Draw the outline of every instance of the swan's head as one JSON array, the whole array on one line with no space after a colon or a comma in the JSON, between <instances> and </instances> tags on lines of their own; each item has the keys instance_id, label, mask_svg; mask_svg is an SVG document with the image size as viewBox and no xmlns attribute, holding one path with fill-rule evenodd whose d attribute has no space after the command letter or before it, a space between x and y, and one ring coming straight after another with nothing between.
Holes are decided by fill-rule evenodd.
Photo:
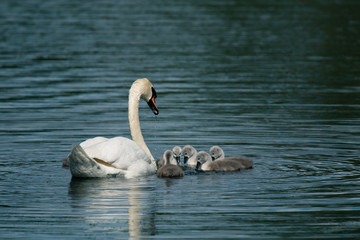
<instances>
[{"instance_id":1,"label":"swan's head","mask_svg":"<svg viewBox=\"0 0 360 240\"><path fill-rule=\"evenodd\" d=\"M225 156L224 152L221 147L217 146L212 146L209 151L213 161L214 160L221 158L224 158Z\"/></svg>"},{"instance_id":2,"label":"swan's head","mask_svg":"<svg viewBox=\"0 0 360 240\"><path fill-rule=\"evenodd\" d=\"M152 84L148 79L144 78L143 79L139 79L135 81L132 85L130 89L130 94L134 94L137 95L147 102L150 108L156 116L160 113L156 105L155 100L157 96L156 92Z\"/></svg>"},{"instance_id":3,"label":"swan's head","mask_svg":"<svg viewBox=\"0 0 360 240\"><path fill-rule=\"evenodd\" d=\"M187 145L183 147L182 152L182 153L184 157L184 164L186 164L189 158L190 158L197 153L195 148L190 145Z\"/></svg>"},{"instance_id":4,"label":"swan's head","mask_svg":"<svg viewBox=\"0 0 360 240\"><path fill-rule=\"evenodd\" d=\"M174 158L176 159L178 166L180 163L180 158L181 152L182 150L180 146L175 146L172 150Z\"/></svg>"},{"instance_id":5,"label":"swan's head","mask_svg":"<svg viewBox=\"0 0 360 240\"><path fill-rule=\"evenodd\" d=\"M208 161L212 162L212 159L209 153L208 153L204 151L200 151L196 156L197 163L196 168L196 170L201 170L201 168L202 164L203 164Z\"/></svg>"}]
</instances>

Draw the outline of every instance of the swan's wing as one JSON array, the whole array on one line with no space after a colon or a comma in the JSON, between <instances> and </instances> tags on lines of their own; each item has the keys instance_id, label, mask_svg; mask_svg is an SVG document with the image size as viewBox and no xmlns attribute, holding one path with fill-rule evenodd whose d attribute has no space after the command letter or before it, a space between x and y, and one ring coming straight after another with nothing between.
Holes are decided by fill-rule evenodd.
<instances>
[{"instance_id":1,"label":"swan's wing","mask_svg":"<svg viewBox=\"0 0 360 240\"><path fill-rule=\"evenodd\" d=\"M80 143L80 146L84 149L88 148L94 145L98 144L102 142L108 141L110 139L103 137L93 137L95 138L88 139Z\"/></svg>"},{"instance_id":2,"label":"swan's wing","mask_svg":"<svg viewBox=\"0 0 360 240\"><path fill-rule=\"evenodd\" d=\"M72 176L77 177L105 177L110 175L114 175L121 174L125 175L127 173L124 170L108 166L104 164L98 164L94 159L90 158L80 145L74 145L72 150L69 156L69 161L70 169Z\"/></svg>"},{"instance_id":3,"label":"swan's wing","mask_svg":"<svg viewBox=\"0 0 360 240\"><path fill-rule=\"evenodd\" d=\"M102 139L98 139L98 143L94 144L90 144L86 147L84 149L88 156L92 158L97 158L111 164L117 168L126 169L137 161L145 161L151 163L150 159L148 157L145 152L138 144L131 140L123 137L114 137L116 138L107 139L103 138L104 141L99 141ZM96 140L91 140L94 142Z\"/></svg>"}]
</instances>

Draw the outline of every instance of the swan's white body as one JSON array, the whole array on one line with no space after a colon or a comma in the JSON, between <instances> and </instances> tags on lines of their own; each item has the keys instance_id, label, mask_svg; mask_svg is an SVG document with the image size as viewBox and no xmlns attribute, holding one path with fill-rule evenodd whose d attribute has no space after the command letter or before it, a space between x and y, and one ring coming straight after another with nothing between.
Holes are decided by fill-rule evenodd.
<instances>
[{"instance_id":1,"label":"swan's white body","mask_svg":"<svg viewBox=\"0 0 360 240\"><path fill-rule=\"evenodd\" d=\"M104 177L118 175L122 175L128 178L153 174L156 172L156 163L142 136L139 120L138 108L140 97L147 101L155 114L158 113L155 102L156 93L148 79L138 79L133 84L129 92L129 122L130 130L133 140L122 137L107 138L103 137L98 137L92 138L74 146L68 158L71 172L74 177Z\"/></svg>"},{"instance_id":2,"label":"swan's white body","mask_svg":"<svg viewBox=\"0 0 360 240\"><path fill-rule=\"evenodd\" d=\"M89 139L81 143L80 144L89 157L94 158L100 159L107 162L117 168L121 169L125 169L129 167L135 161L142 160L148 162L149 158L144 151L138 144L131 140L127 138L121 137L116 137L108 139L103 137L98 137Z\"/></svg>"}]
</instances>

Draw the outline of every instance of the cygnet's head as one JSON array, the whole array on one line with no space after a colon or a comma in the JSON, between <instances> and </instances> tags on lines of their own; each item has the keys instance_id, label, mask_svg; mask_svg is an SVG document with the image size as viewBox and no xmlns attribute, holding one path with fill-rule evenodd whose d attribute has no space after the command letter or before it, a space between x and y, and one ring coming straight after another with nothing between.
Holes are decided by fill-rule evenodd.
<instances>
[{"instance_id":1,"label":"cygnet's head","mask_svg":"<svg viewBox=\"0 0 360 240\"><path fill-rule=\"evenodd\" d=\"M165 164L164 165L170 164L170 160L173 155L173 152L170 150L166 150L163 155L164 160Z\"/></svg>"},{"instance_id":2,"label":"cygnet's head","mask_svg":"<svg viewBox=\"0 0 360 240\"><path fill-rule=\"evenodd\" d=\"M180 165L180 158L181 152L182 150L180 146L175 146L172 150L174 158L176 159L178 165Z\"/></svg>"},{"instance_id":3,"label":"cygnet's head","mask_svg":"<svg viewBox=\"0 0 360 240\"><path fill-rule=\"evenodd\" d=\"M184 164L186 164L189 158L190 158L195 154L197 153L196 149L190 145L187 145L183 147L182 152L182 153L184 157Z\"/></svg>"},{"instance_id":4,"label":"cygnet's head","mask_svg":"<svg viewBox=\"0 0 360 240\"><path fill-rule=\"evenodd\" d=\"M217 146L212 146L209 151L213 161L214 160L221 158L224 158L225 156L224 152L221 147Z\"/></svg>"},{"instance_id":5,"label":"cygnet's head","mask_svg":"<svg viewBox=\"0 0 360 240\"><path fill-rule=\"evenodd\" d=\"M208 161L212 162L212 159L209 153L208 153L204 151L200 151L196 156L197 163L196 168L196 170L201 170L201 165Z\"/></svg>"}]
</instances>

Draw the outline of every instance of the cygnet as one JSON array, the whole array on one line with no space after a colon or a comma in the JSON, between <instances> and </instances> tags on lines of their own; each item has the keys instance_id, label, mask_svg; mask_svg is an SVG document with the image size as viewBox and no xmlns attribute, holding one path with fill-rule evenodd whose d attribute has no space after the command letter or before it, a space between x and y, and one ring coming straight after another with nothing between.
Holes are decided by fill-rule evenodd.
<instances>
[{"instance_id":1,"label":"cygnet","mask_svg":"<svg viewBox=\"0 0 360 240\"><path fill-rule=\"evenodd\" d=\"M183 171L179 166L171 164L170 161L173 155L173 152L170 150L166 150L163 156L163 158L165 162L164 166L158 169L157 174L158 177L161 178L177 178L185 176Z\"/></svg>"},{"instance_id":2,"label":"cygnet","mask_svg":"<svg viewBox=\"0 0 360 240\"><path fill-rule=\"evenodd\" d=\"M210 154L204 151L200 151L197 155L196 160L197 158L197 163L196 170L209 171L239 171L239 170L244 168L244 167L240 162L231 160L219 159L221 160L212 161Z\"/></svg>"},{"instance_id":3,"label":"cygnet","mask_svg":"<svg viewBox=\"0 0 360 240\"><path fill-rule=\"evenodd\" d=\"M224 151L223 151L221 147L217 146L212 146L209 151L212 158L212 160L216 160L216 161L224 159L224 160L228 160L237 161L241 163L244 167L244 169L249 169L253 167L253 160L249 159L245 157L225 157Z\"/></svg>"},{"instance_id":4,"label":"cygnet","mask_svg":"<svg viewBox=\"0 0 360 240\"><path fill-rule=\"evenodd\" d=\"M215 160L220 158L224 158L225 156L225 154L222 148L216 145L217 146L212 146L209 151L210 154L212 158L212 160Z\"/></svg>"},{"instance_id":5,"label":"cygnet","mask_svg":"<svg viewBox=\"0 0 360 240\"><path fill-rule=\"evenodd\" d=\"M180 160L181 150L182 150L180 146L176 146L172 149L173 155L171 156L170 163L176 165L180 165ZM165 158L161 157L157 160L156 164L157 162L157 167L159 168L163 166L164 166L164 159Z\"/></svg>"},{"instance_id":6,"label":"cygnet","mask_svg":"<svg viewBox=\"0 0 360 240\"><path fill-rule=\"evenodd\" d=\"M175 146L172 151L173 151L174 156L173 154L173 156L175 159L178 165L180 164L180 158L182 150L180 146Z\"/></svg>"},{"instance_id":7,"label":"cygnet","mask_svg":"<svg viewBox=\"0 0 360 240\"><path fill-rule=\"evenodd\" d=\"M182 150L182 154L184 157L184 165L191 166L189 167L195 168L197 163L196 157L197 153L196 149L193 146L189 145L185 145Z\"/></svg>"}]
</instances>

